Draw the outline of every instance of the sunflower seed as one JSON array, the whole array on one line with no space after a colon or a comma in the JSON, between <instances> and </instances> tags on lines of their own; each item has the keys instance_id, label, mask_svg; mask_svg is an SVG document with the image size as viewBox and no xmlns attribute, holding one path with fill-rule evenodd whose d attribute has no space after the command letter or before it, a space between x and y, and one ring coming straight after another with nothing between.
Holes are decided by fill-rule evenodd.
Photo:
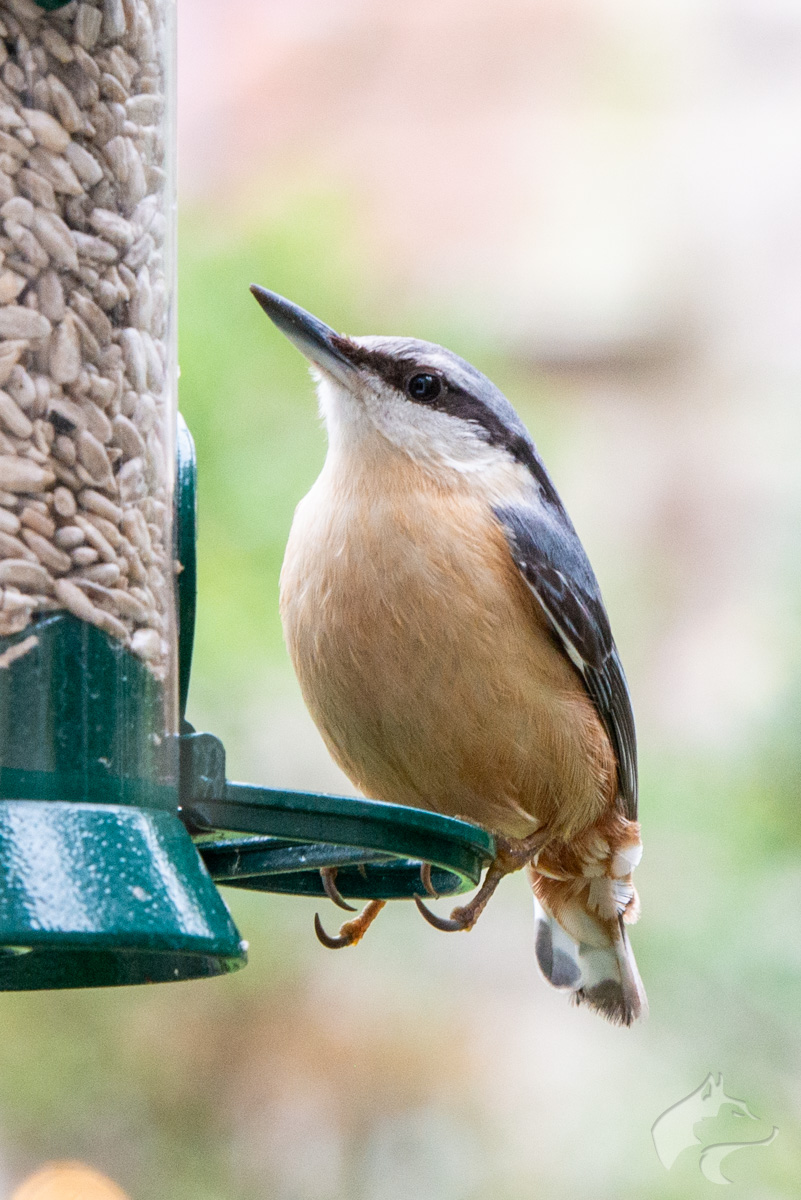
<instances>
[{"instance_id":1,"label":"sunflower seed","mask_svg":"<svg viewBox=\"0 0 801 1200\"><path fill-rule=\"evenodd\" d=\"M69 270L78 271L78 257L72 232L68 226L57 214L44 210L38 210L33 218L33 230L42 246L54 263Z\"/></svg>"},{"instance_id":2,"label":"sunflower seed","mask_svg":"<svg viewBox=\"0 0 801 1200\"><path fill-rule=\"evenodd\" d=\"M43 46L56 59L63 64L74 61L74 55L68 41L52 26L46 24L40 36Z\"/></svg>"},{"instance_id":3,"label":"sunflower seed","mask_svg":"<svg viewBox=\"0 0 801 1200\"><path fill-rule=\"evenodd\" d=\"M20 408L29 414L35 415L34 411L37 403L37 391L36 386L28 373L21 364L17 364L11 370L6 385L6 389Z\"/></svg>"},{"instance_id":4,"label":"sunflower seed","mask_svg":"<svg viewBox=\"0 0 801 1200\"><path fill-rule=\"evenodd\" d=\"M47 78L48 86L52 106L62 126L71 134L82 132L86 129L86 119L71 93L56 75L50 74ZM70 162L69 144L64 151Z\"/></svg>"},{"instance_id":5,"label":"sunflower seed","mask_svg":"<svg viewBox=\"0 0 801 1200\"><path fill-rule=\"evenodd\" d=\"M22 194L30 199L36 206L55 211L57 206L55 191L51 183L38 172L29 168L22 168L16 176L16 182Z\"/></svg>"},{"instance_id":6,"label":"sunflower seed","mask_svg":"<svg viewBox=\"0 0 801 1200\"><path fill-rule=\"evenodd\" d=\"M50 321L54 323L62 321L65 311L65 306L63 288L58 275L54 270L43 272L37 283L37 295L39 302L39 312Z\"/></svg>"},{"instance_id":7,"label":"sunflower seed","mask_svg":"<svg viewBox=\"0 0 801 1200\"><path fill-rule=\"evenodd\" d=\"M30 528L24 528L21 532L22 537L41 563L51 571L57 574L64 574L72 568L72 561L69 555L55 547L48 539Z\"/></svg>"},{"instance_id":8,"label":"sunflower seed","mask_svg":"<svg viewBox=\"0 0 801 1200\"><path fill-rule=\"evenodd\" d=\"M122 544L122 537L117 526L110 521L94 513L90 512L86 514L86 518L103 536L107 541L116 551Z\"/></svg>"},{"instance_id":9,"label":"sunflower seed","mask_svg":"<svg viewBox=\"0 0 801 1200\"><path fill-rule=\"evenodd\" d=\"M80 489L83 484L72 467L66 465L65 461L60 461L56 459L52 459L50 464L57 479L66 486L76 491ZM74 446L71 442L72 448L74 455Z\"/></svg>"},{"instance_id":10,"label":"sunflower seed","mask_svg":"<svg viewBox=\"0 0 801 1200\"><path fill-rule=\"evenodd\" d=\"M114 442L122 450L124 457L130 459L144 456L146 448L144 440L136 426L130 419L122 415L118 415L114 420L112 425Z\"/></svg>"},{"instance_id":11,"label":"sunflower seed","mask_svg":"<svg viewBox=\"0 0 801 1200\"><path fill-rule=\"evenodd\" d=\"M80 372L81 364L80 345L75 321L71 314L67 313L62 321L56 328L50 341L49 362L49 369L52 380L60 384L68 384L76 381Z\"/></svg>"},{"instance_id":12,"label":"sunflower seed","mask_svg":"<svg viewBox=\"0 0 801 1200\"><path fill-rule=\"evenodd\" d=\"M60 479L64 479L64 483L70 481L64 478L58 469L62 463L69 467L74 465L77 456L74 443L69 437L62 435L57 435L55 439L53 450L55 455L62 461L58 464L54 464L54 468Z\"/></svg>"},{"instance_id":13,"label":"sunflower seed","mask_svg":"<svg viewBox=\"0 0 801 1200\"><path fill-rule=\"evenodd\" d=\"M3 171L0 171L0 202L4 202L13 197L16 193L16 189L12 178Z\"/></svg>"},{"instance_id":14,"label":"sunflower seed","mask_svg":"<svg viewBox=\"0 0 801 1200\"><path fill-rule=\"evenodd\" d=\"M100 584L105 587L113 587L119 582L121 574L120 568L116 561L95 564L85 569L82 574L82 579Z\"/></svg>"},{"instance_id":15,"label":"sunflower seed","mask_svg":"<svg viewBox=\"0 0 801 1200\"><path fill-rule=\"evenodd\" d=\"M36 555L16 536L0 532L0 554L4 558L8 558L19 559L33 562L37 561Z\"/></svg>"},{"instance_id":16,"label":"sunflower seed","mask_svg":"<svg viewBox=\"0 0 801 1200\"><path fill-rule=\"evenodd\" d=\"M62 549L71 551L82 545L85 541L85 536L83 532L79 527L72 525L67 525L58 528L54 536L54 542ZM56 489L61 490L67 492L67 489ZM73 495L69 491L68 495Z\"/></svg>"},{"instance_id":17,"label":"sunflower seed","mask_svg":"<svg viewBox=\"0 0 801 1200\"><path fill-rule=\"evenodd\" d=\"M73 235L79 254L84 257L101 264L115 263L118 258L118 251L111 243L97 236L76 231Z\"/></svg>"},{"instance_id":18,"label":"sunflower seed","mask_svg":"<svg viewBox=\"0 0 801 1200\"><path fill-rule=\"evenodd\" d=\"M79 179L89 187L94 187L103 177L103 170L97 160L87 149L76 142L70 142L65 151L65 157Z\"/></svg>"},{"instance_id":19,"label":"sunflower seed","mask_svg":"<svg viewBox=\"0 0 801 1200\"><path fill-rule=\"evenodd\" d=\"M48 515L30 502L22 511L20 519L21 524L34 531L44 537L52 540L56 531L56 525Z\"/></svg>"},{"instance_id":20,"label":"sunflower seed","mask_svg":"<svg viewBox=\"0 0 801 1200\"><path fill-rule=\"evenodd\" d=\"M85 468L92 482L106 486L114 482L110 464L102 443L91 433L87 430L81 430L76 439L76 446L79 463Z\"/></svg>"},{"instance_id":21,"label":"sunflower seed","mask_svg":"<svg viewBox=\"0 0 801 1200\"><path fill-rule=\"evenodd\" d=\"M51 325L47 318L29 308L15 305L7 305L0 308L0 337L12 339L37 339L46 337L51 332Z\"/></svg>"},{"instance_id":22,"label":"sunflower seed","mask_svg":"<svg viewBox=\"0 0 801 1200\"><path fill-rule=\"evenodd\" d=\"M48 256L31 230L18 222L6 220L4 224L6 232L19 252L23 255L24 259L34 267L37 272L46 268L49 264Z\"/></svg>"},{"instance_id":23,"label":"sunflower seed","mask_svg":"<svg viewBox=\"0 0 801 1200\"><path fill-rule=\"evenodd\" d=\"M60 123L57 119L46 112L36 109L24 109L24 115L29 127L37 143L46 149L57 154L63 152L71 140L70 134Z\"/></svg>"},{"instance_id":24,"label":"sunflower seed","mask_svg":"<svg viewBox=\"0 0 801 1200\"><path fill-rule=\"evenodd\" d=\"M101 493L93 489L86 488L80 492L78 498L81 508L88 512L93 513L118 526L123 520L123 510Z\"/></svg>"},{"instance_id":25,"label":"sunflower seed","mask_svg":"<svg viewBox=\"0 0 801 1200\"><path fill-rule=\"evenodd\" d=\"M134 389L138 392L144 392L147 388L148 359L141 332L133 327L127 327L120 336L120 345L126 366L128 376Z\"/></svg>"},{"instance_id":26,"label":"sunflower seed","mask_svg":"<svg viewBox=\"0 0 801 1200\"><path fill-rule=\"evenodd\" d=\"M12 157L17 158L22 164L28 157L28 149L20 139L5 131L0 131L0 153L8 154Z\"/></svg>"},{"instance_id":27,"label":"sunflower seed","mask_svg":"<svg viewBox=\"0 0 801 1200\"><path fill-rule=\"evenodd\" d=\"M22 197L15 196L4 203L0 209L0 216L4 221L9 220L16 221L28 227L32 226L35 212L33 205L30 201Z\"/></svg>"},{"instance_id":28,"label":"sunflower seed","mask_svg":"<svg viewBox=\"0 0 801 1200\"><path fill-rule=\"evenodd\" d=\"M76 566L85 567L95 564L99 558L99 554L94 548L83 545L73 549L70 553L71 560Z\"/></svg>"},{"instance_id":29,"label":"sunflower seed","mask_svg":"<svg viewBox=\"0 0 801 1200\"><path fill-rule=\"evenodd\" d=\"M82 319L100 344L105 345L111 341L113 333L112 325L110 320L98 305L80 290L75 290L72 295L70 301L70 306Z\"/></svg>"},{"instance_id":30,"label":"sunflower seed","mask_svg":"<svg viewBox=\"0 0 801 1200\"><path fill-rule=\"evenodd\" d=\"M117 557L114 549L98 528L83 515L76 515L73 522L83 533L86 541L90 543L107 562L117 562Z\"/></svg>"},{"instance_id":31,"label":"sunflower seed","mask_svg":"<svg viewBox=\"0 0 801 1200\"><path fill-rule=\"evenodd\" d=\"M89 51L93 48L100 34L104 16L100 10L88 4L80 3L77 7L75 18L74 31L75 39L84 50Z\"/></svg>"},{"instance_id":32,"label":"sunflower seed","mask_svg":"<svg viewBox=\"0 0 801 1200\"><path fill-rule=\"evenodd\" d=\"M34 4L33 0L6 0L8 5L16 16L23 20L38 24L43 15L41 9Z\"/></svg>"},{"instance_id":33,"label":"sunflower seed","mask_svg":"<svg viewBox=\"0 0 801 1200\"><path fill-rule=\"evenodd\" d=\"M0 506L0 531L10 535L14 535L19 532L20 526L20 519L14 514L9 512Z\"/></svg>"},{"instance_id":34,"label":"sunflower seed","mask_svg":"<svg viewBox=\"0 0 801 1200\"><path fill-rule=\"evenodd\" d=\"M50 593L54 590L54 583L47 570L38 562L20 558L8 557L0 561L0 584L20 588L27 591Z\"/></svg>"},{"instance_id":35,"label":"sunflower seed","mask_svg":"<svg viewBox=\"0 0 801 1200\"><path fill-rule=\"evenodd\" d=\"M107 100L118 103L122 105L127 98L128 94L122 84L116 76L109 72L105 72L101 75L100 88L101 95ZM120 127L124 130L124 121Z\"/></svg>"},{"instance_id":36,"label":"sunflower seed","mask_svg":"<svg viewBox=\"0 0 801 1200\"><path fill-rule=\"evenodd\" d=\"M31 422L7 392L0 390L0 424L14 436L27 440L32 436L33 426Z\"/></svg>"},{"instance_id":37,"label":"sunflower seed","mask_svg":"<svg viewBox=\"0 0 801 1200\"><path fill-rule=\"evenodd\" d=\"M161 639L157 631L151 628L143 628L136 631L133 635L131 642L131 648L134 653L147 660L157 658L161 652Z\"/></svg>"},{"instance_id":38,"label":"sunflower seed","mask_svg":"<svg viewBox=\"0 0 801 1200\"><path fill-rule=\"evenodd\" d=\"M61 193L71 196L79 196L83 194L83 188L73 169L64 157L54 154L40 146L31 152L28 160L32 168L51 184L56 193Z\"/></svg>"},{"instance_id":39,"label":"sunflower seed","mask_svg":"<svg viewBox=\"0 0 801 1200\"><path fill-rule=\"evenodd\" d=\"M58 515L64 518L68 518L73 516L77 510L77 506L75 498L72 492L68 489L64 487L57 487L54 492L53 499L53 505Z\"/></svg>"},{"instance_id":40,"label":"sunflower seed","mask_svg":"<svg viewBox=\"0 0 801 1200\"><path fill-rule=\"evenodd\" d=\"M50 583L57 599L69 610L80 619L96 625L103 614L92 603L81 588L73 581L66 579L59 579Z\"/></svg>"},{"instance_id":41,"label":"sunflower seed","mask_svg":"<svg viewBox=\"0 0 801 1200\"><path fill-rule=\"evenodd\" d=\"M87 428L101 443L106 444L112 440L112 426L109 419L102 410L90 400L86 399L81 402L81 409L85 416ZM108 448L105 454L109 454Z\"/></svg>"},{"instance_id":42,"label":"sunflower seed","mask_svg":"<svg viewBox=\"0 0 801 1200\"><path fill-rule=\"evenodd\" d=\"M11 270L5 270L0 273L0 305L8 304L17 298L22 290L27 286L28 281L22 276Z\"/></svg>"},{"instance_id":43,"label":"sunflower seed","mask_svg":"<svg viewBox=\"0 0 801 1200\"><path fill-rule=\"evenodd\" d=\"M89 223L98 235L110 242L124 249L130 247L135 239L135 231L131 223L118 214L107 209L95 207L89 215Z\"/></svg>"},{"instance_id":44,"label":"sunflower seed","mask_svg":"<svg viewBox=\"0 0 801 1200\"><path fill-rule=\"evenodd\" d=\"M120 469L117 476L117 481L120 497L124 505L131 504L141 499L146 495L147 489L144 477L144 466L142 458L135 458L127 461Z\"/></svg>"},{"instance_id":45,"label":"sunflower seed","mask_svg":"<svg viewBox=\"0 0 801 1200\"><path fill-rule=\"evenodd\" d=\"M0 458L0 487L5 491L14 493L18 492L33 493L43 492L55 483L55 477L52 471L44 469L28 459L23 457L3 455Z\"/></svg>"}]
</instances>

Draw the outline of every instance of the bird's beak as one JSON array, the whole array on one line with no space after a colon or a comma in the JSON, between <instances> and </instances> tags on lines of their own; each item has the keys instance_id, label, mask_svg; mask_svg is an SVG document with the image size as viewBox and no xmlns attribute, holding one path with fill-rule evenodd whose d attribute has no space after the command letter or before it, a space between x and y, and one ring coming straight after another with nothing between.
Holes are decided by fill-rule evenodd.
<instances>
[{"instance_id":1,"label":"bird's beak","mask_svg":"<svg viewBox=\"0 0 801 1200\"><path fill-rule=\"evenodd\" d=\"M335 343L340 340L335 331L303 309L277 294L252 283L250 290L264 311L277 327L300 351L308 360L327 374L346 384L353 378L355 368Z\"/></svg>"}]
</instances>

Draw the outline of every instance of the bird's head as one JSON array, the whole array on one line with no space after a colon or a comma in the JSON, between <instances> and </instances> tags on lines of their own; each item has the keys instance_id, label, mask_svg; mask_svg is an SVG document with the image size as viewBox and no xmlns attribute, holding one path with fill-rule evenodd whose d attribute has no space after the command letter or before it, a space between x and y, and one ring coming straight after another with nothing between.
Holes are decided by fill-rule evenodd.
<instances>
[{"instance_id":1,"label":"bird's head","mask_svg":"<svg viewBox=\"0 0 801 1200\"><path fill-rule=\"evenodd\" d=\"M382 440L423 467L439 473L445 469L458 472L524 471L539 477L541 466L529 434L505 396L483 374L459 356L438 345L416 339L371 336L355 338L341 335L301 308L274 293L253 284L251 291L271 320L311 363L332 446L359 451L379 434Z\"/></svg>"}]
</instances>

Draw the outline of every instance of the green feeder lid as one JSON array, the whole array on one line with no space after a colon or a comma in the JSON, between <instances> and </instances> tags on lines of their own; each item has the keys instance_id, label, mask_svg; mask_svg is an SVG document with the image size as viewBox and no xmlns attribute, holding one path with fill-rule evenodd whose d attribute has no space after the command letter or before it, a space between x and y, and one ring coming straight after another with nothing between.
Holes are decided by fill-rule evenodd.
<instances>
[{"instance_id":1,"label":"green feeder lid","mask_svg":"<svg viewBox=\"0 0 801 1200\"><path fill-rule=\"evenodd\" d=\"M245 964L245 947L181 823L171 813L129 806L51 801L0 801L0 990L91 987L189 979L225 973Z\"/></svg>"}]
</instances>

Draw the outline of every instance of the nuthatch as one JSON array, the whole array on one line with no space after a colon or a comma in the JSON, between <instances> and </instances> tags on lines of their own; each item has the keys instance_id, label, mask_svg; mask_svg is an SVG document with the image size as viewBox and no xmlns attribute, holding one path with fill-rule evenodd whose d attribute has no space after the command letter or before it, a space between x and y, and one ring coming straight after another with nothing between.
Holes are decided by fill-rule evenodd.
<instances>
[{"instance_id":1,"label":"nuthatch","mask_svg":"<svg viewBox=\"0 0 801 1200\"><path fill-rule=\"evenodd\" d=\"M627 685L594 572L524 424L499 390L470 364L438 345L407 338L345 337L285 299L254 284L251 290L268 316L312 364L330 444L322 473L296 510L281 575L281 613L285 636L306 704L336 762L367 796L471 820L495 833L499 851L474 899L444 921L417 903L432 924L447 930L470 929L503 875L525 865L535 897L537 963L548 980L617 1022L629 1024L647 1004L624 926L639 915L631 874L641 855L637 809L636 735ZM374 900L333 939L316 923L321 941L336 947L356 942L383 904ZM329 876L328 895L341 900Z\"/></svg>"}]
</instances>

